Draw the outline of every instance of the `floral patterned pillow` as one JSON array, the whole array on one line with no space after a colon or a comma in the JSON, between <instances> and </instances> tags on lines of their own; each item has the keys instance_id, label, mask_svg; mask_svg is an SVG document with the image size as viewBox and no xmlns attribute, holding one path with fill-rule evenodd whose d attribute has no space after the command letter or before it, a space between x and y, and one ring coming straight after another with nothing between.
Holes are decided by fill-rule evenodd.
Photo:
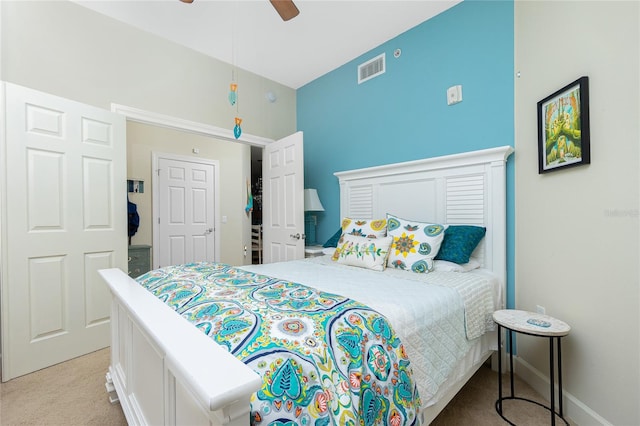
<instances>
[{"instance_id":1,"label":"floral patterned pillow","mask_svg":"<svg viewBox=\"0 0 640 426\"><path fill-rule=\"evenodd\" d=\"M336 261L342 264L370 269L378 271L382 271L386 268L386 263L392 241L392 237L370 238L349 234L344 234L341 241L336 249L338 253Z\"/></svg>"},{"instance_id":2,"label":"floral patterned pillow","mask_svg":"<svg viewBox=\"0 0 640 426\"><path fill-rule=\"evenodd\" d=\"M355 219L347 217L343 218L341 227L342 231L342 235L338 243L332 259L337 260L340 253L340 248L343 242L344 235L352 235L370 238L381 238L387 235L387 219Z\"/></svg>"},{"instance_id":3,"label":"floral patterned pillow","mask_svg":"<svg viewBox=\"0 0 640 426\"><path fill-rule=\"evenodd\" d=\"M379 238L387 236L387 223L386 219L378 219L374 220L368 219L353 219L345 216L342 221L342 226L343 234L348 234L362 236L370 238Z\"/></svg>"},{"instance_id":4,"label":"floral patterned pillow","mask_svg":"<svg viewBox=\"0 0 640 426\"><path fill-rule=\"evenodd\" d=\"M393 237L393 242L391 246L388 261L388 266L420 273L426 273L434 269L434 259L438 252L443 241L445 226L440 224L426 223L406 220L389 214L387 214L387 225L388 235Z\"/></svg>"}]
</instances>

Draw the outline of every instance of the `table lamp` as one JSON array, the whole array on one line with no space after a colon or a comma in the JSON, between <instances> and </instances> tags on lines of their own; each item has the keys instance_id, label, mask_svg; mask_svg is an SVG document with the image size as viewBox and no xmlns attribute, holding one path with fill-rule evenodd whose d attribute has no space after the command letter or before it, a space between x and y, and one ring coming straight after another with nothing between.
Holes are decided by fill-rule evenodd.
<instances>
[{"instance_id":1,"label":"table lamp","mask_svg":"<svg viewBox=\"0 0 640 426\"><path fill-rule=\"evenodd\" d=\"M305 245L317 245L316 238L317 216L313 214L307 214L307 212L325 211L321 203L316 189L304 189L304 200L305 222L305 235L306 233Z\"/></svg>"}]
</instances>

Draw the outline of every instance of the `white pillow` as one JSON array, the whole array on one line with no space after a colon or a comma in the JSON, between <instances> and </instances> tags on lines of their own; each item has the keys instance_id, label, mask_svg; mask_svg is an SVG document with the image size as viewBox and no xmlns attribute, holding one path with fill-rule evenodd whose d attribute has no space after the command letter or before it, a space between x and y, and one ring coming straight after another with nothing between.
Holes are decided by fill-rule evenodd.
<instances>
[{"instance_id":1,"label":"white pillow","mask_svg":"<svg viewBox=\"0 0 640 426\"><path fill-rule=\"evenodd\" d=\"M341 264L365 268L377 271L384 271L390 247L393 240L393 237L371 238L348 234L343 234L342 238L336 249L333 259Z\"/></svg>"},{"instance_id":2,"label":"white pillow","mask_svg":"<svg viewBox=\"0 0 640 426\"><path fill-rule=\"evenodd\" d=\"M386 219L356 219L348 217L344 217L341 224L342 234L338 242L332 258L337 261L341 247L344 242L343 236L347 234L371 238L379 238L387 236L387 229L386 227L387 223Z\"/></svg>"},{"instance_id":3,"label":"white pillow","mask_svg":"<svg viewBox=\"0 0 640 426\"><path fill-rule=\"evenodd\" d=\"M336 248L334 247L324 247L322 251L324 255L327 255L332 256L334 253Z\"/></svg>"},{"instance_id":4,"label":"white pillow","mask_svg":"<svg viewBox=\"0 0 640 426\"><path fill-rule=\"evenodd\" d=\"M471 258L468 263L463 264L459 264L452 262L441 260L434 260L434 271L447 272L467 272L478 268L481 266L480 262L472 258Z\"/></svg>"}]
</instances>

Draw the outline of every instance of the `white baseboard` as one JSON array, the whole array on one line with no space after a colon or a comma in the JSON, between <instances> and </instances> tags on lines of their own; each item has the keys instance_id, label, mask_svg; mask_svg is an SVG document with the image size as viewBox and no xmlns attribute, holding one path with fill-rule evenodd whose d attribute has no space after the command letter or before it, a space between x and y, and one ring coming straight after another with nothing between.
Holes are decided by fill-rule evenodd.
<instances>
[{"instance_id":1,"label":"white baseboard","mask_svg":"<svg viewBox=\"0 0 640 426\"><path fill-rule=\"evenodd\" d=\"M589 407L570 393L563 389L564 409L564 415L569 418L578 425L595 425L612 426L612 424L602 417ZM518 377L527 383L537 392L548 400L550 397L550 382L549 377L545 375L535 368L530 364L518 357L514 355L514 369ZM557 399L558 394L557 384L555 394ZM556 408L558 403L556 400Z\"/></svg>"}]
</instances>

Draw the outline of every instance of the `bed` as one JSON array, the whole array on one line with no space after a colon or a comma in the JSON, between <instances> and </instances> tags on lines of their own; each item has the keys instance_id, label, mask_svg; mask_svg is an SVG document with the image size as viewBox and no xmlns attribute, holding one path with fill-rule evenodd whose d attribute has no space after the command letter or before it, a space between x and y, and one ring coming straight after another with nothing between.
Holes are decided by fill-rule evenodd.
<instances>
[{"instance_id":1,"label":"bed","mask_svg":"<svg viewBox=\"0 0 640 426\"><path fill-rule=\"evenodd\" d=\"M360 412L365 423L429 424L496 348L489 312L503 307L506 281L506 211L505 164L513 148L503 147L336 173L340 187L341 218L375 219L386 218L389 226L395 218L416 223L446 224L442 231L460 225L486 228L486 233L471 255L478 268L465 272L449 272L457 265L435 260L426 274L389 266L381 271L336 260L347 254L343 237L337 251L317 258L263 265L237 266L218 264L176 265L147 273L136 282L119 269L100 270L112 293L112 332L111 363L105 380L111 400L120 402L129 424L180 424L243 425L276 419L283 424L332 424L326 410L339 414L338 422L355 416L349 405L368 408ZM224 294L226 303L239 300L239 289L246 288L256 306L275 307L277 311L258 321L273 331L270 336L290 346L301 347L321 358L315 350L320 327L327 333L334 370L321 366L322 374L305 369L303 355L294 362L261 358L266 346L274 353L272 342L261 341L242 315L252 315L248 303L225 307L225 321L200 321L198 328L184 318L211 314L188 293L206 291L193 284L196 275L206 275L223 286L206 292ZM293 390L300 391L305 384L311 387L301 412L291 403ZM323 314L323 326L298 311L315 312L319 306L339 311ZM352 340L353 330L365 337L366 345ZM230 341L211 342L226 333L232 337ZM328 389L316 388L314 381L327 383ZM292 380L296 370L305 383ZM437 311L438 315L424 316L424 310ZM175 287L176 282L187 281L187 287ZM365 355L356 353L358 347L365 348Z\"/></svg>"}]
</instances>

